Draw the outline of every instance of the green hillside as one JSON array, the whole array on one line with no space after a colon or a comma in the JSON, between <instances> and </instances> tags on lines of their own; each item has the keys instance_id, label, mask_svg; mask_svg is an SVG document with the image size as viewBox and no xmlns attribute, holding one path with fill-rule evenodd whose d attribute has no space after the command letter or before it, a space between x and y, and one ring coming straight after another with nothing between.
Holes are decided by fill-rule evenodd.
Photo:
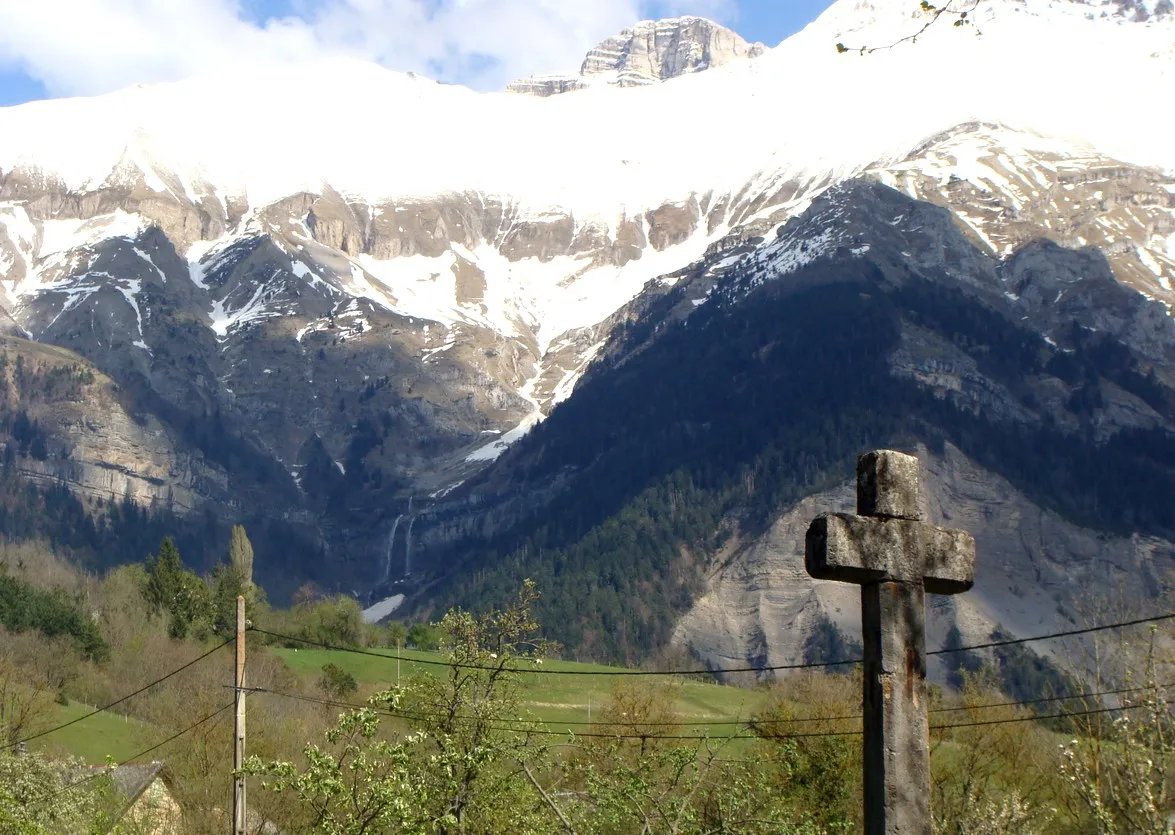
<instances>
[{"instance_id":1,"label":"green hillside","mask_svg":"<svg viewBox=\"0 0 1175 835\"><path fill-rule=\"evenodd\" d=\"M31 748L54 753L64 753L79 757L91 764L103 764L108 756L119 762L152 745L162 733L152 733L152 728L136 719L105 711L86 718L74 724L46 735L29 743ZM64 706L54 704L41 723L46 728L56 726L75 719L93 710L91 706L75 703Z\"/></svg>"}]
</instances>

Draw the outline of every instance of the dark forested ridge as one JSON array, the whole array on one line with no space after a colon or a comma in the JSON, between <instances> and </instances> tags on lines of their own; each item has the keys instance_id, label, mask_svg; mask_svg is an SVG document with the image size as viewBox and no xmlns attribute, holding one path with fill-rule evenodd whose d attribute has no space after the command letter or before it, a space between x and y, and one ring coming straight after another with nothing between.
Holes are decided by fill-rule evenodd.
<instances>
[{"instance_id":1,"label":"dark forested ridge","mask_svg":"<svg viewBox=\"0 0 1175 835\"><path fill-rule=\"evenodd\" d=\"M668 326L613 368L597 369L563 405L504 457L492 478L507 474L523 485L561 482L566 486L539 513L488 543L469 540L454 550L466 558L449 572L438 599L478 607L500 598L524 576L534 577L544 591L543 616L559 640L598 655L633 660L666 645L676 620L700 590L704 570L731 534L762 531L777 513L805 496L847 479L856 455L865 448L955 445L979 464L1005 477L1040 505L1082 524L1110 531L1172 535L1175 524L1175 437L1163 430L1124 429L1098 441L1091 418L1098 405L1099 382L1108 379L1170 417L1172 394L1110 335L1075 332L1071 348L1054 348L1033 331L954 284L905 274L897 282L865 258L817 263L732 303L704 305L685 322ZM893 374L888 361L906 325L932 331L972 357L986 377L1006 387L1038 419L1029 422L1007 420ZM1065 407L1083 428L1063 430L1037 400L1038 382L1056 377L1074 389Z\"/></svg>"}]
</instances>

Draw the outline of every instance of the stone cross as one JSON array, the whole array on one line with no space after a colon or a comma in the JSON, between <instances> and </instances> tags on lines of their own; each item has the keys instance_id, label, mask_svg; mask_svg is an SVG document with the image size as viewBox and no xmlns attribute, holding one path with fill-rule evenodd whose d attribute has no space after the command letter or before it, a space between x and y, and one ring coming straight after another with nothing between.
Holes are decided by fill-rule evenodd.
<instances>
[{"instance_id":1,"label":"stone cross","mask_svg":"<svg viewBox=\"0 0 1175 835\"><path fill-rule=\"evenodd\" d=\"M861 584L864 657L864 810L866 835L931 835L924 593L955 594L968 590L974 582L974 538L965 531L944 529L922 522L918 502L918 459L912 456L884 449L860 456L857 467L857 514L831 514L818 517L810 524L804 545L807 572L815 578Z\"/></svg>"}]
</instances>

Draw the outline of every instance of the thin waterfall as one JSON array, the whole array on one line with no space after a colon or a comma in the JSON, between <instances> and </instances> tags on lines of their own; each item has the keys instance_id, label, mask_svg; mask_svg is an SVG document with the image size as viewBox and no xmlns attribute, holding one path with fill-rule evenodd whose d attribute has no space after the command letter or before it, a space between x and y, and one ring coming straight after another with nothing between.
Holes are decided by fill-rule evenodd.
<instances>
[{"instance_id":1,"label":"thin waterfall","mask_svg":"<svg viewBox=\"0 0 1175 835\"><path fill-rule=\"evenodd\" d=\"M392 525L390 533L387 540L384 571L380 583L381 585L387 582L390 576L390 571L395 537L399 523L403 517L403 514L397 516Z\"/></svg>"},{"instance_id":2,"label":"thin waterfall","mask_svg":"<svg viewBox=\"0 0 1175 835\"><path fill-rule=\"evenodd\" d=\"M405 562L405 576L411 575L411 564L410 560L412 528L415 520L415 515L409 518L406 531Z\"/></svg>"}]
</instances>

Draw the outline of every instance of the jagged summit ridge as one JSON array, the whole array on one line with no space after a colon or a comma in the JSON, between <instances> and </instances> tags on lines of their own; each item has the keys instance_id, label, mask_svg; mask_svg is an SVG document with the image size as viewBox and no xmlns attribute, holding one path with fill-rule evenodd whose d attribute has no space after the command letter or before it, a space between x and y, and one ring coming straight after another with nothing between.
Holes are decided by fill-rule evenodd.
<instances>
[{"instance_id":1,"label":"jagged summit ridge","mask_svg":"<svg viewBox=\"0 0 1175 835\"><path fill-rule=\"evenodd\" d=\"M762 43L749 43L735 32L705 18L688 16L668 19L642 21L602 41L588 52L578 74L534 76L520 80L508 86L511 91L547 96L582 88L601 81L618 87L645 86L736 61L760 57L767 49Z\"/></svg>"}]
</instances>

